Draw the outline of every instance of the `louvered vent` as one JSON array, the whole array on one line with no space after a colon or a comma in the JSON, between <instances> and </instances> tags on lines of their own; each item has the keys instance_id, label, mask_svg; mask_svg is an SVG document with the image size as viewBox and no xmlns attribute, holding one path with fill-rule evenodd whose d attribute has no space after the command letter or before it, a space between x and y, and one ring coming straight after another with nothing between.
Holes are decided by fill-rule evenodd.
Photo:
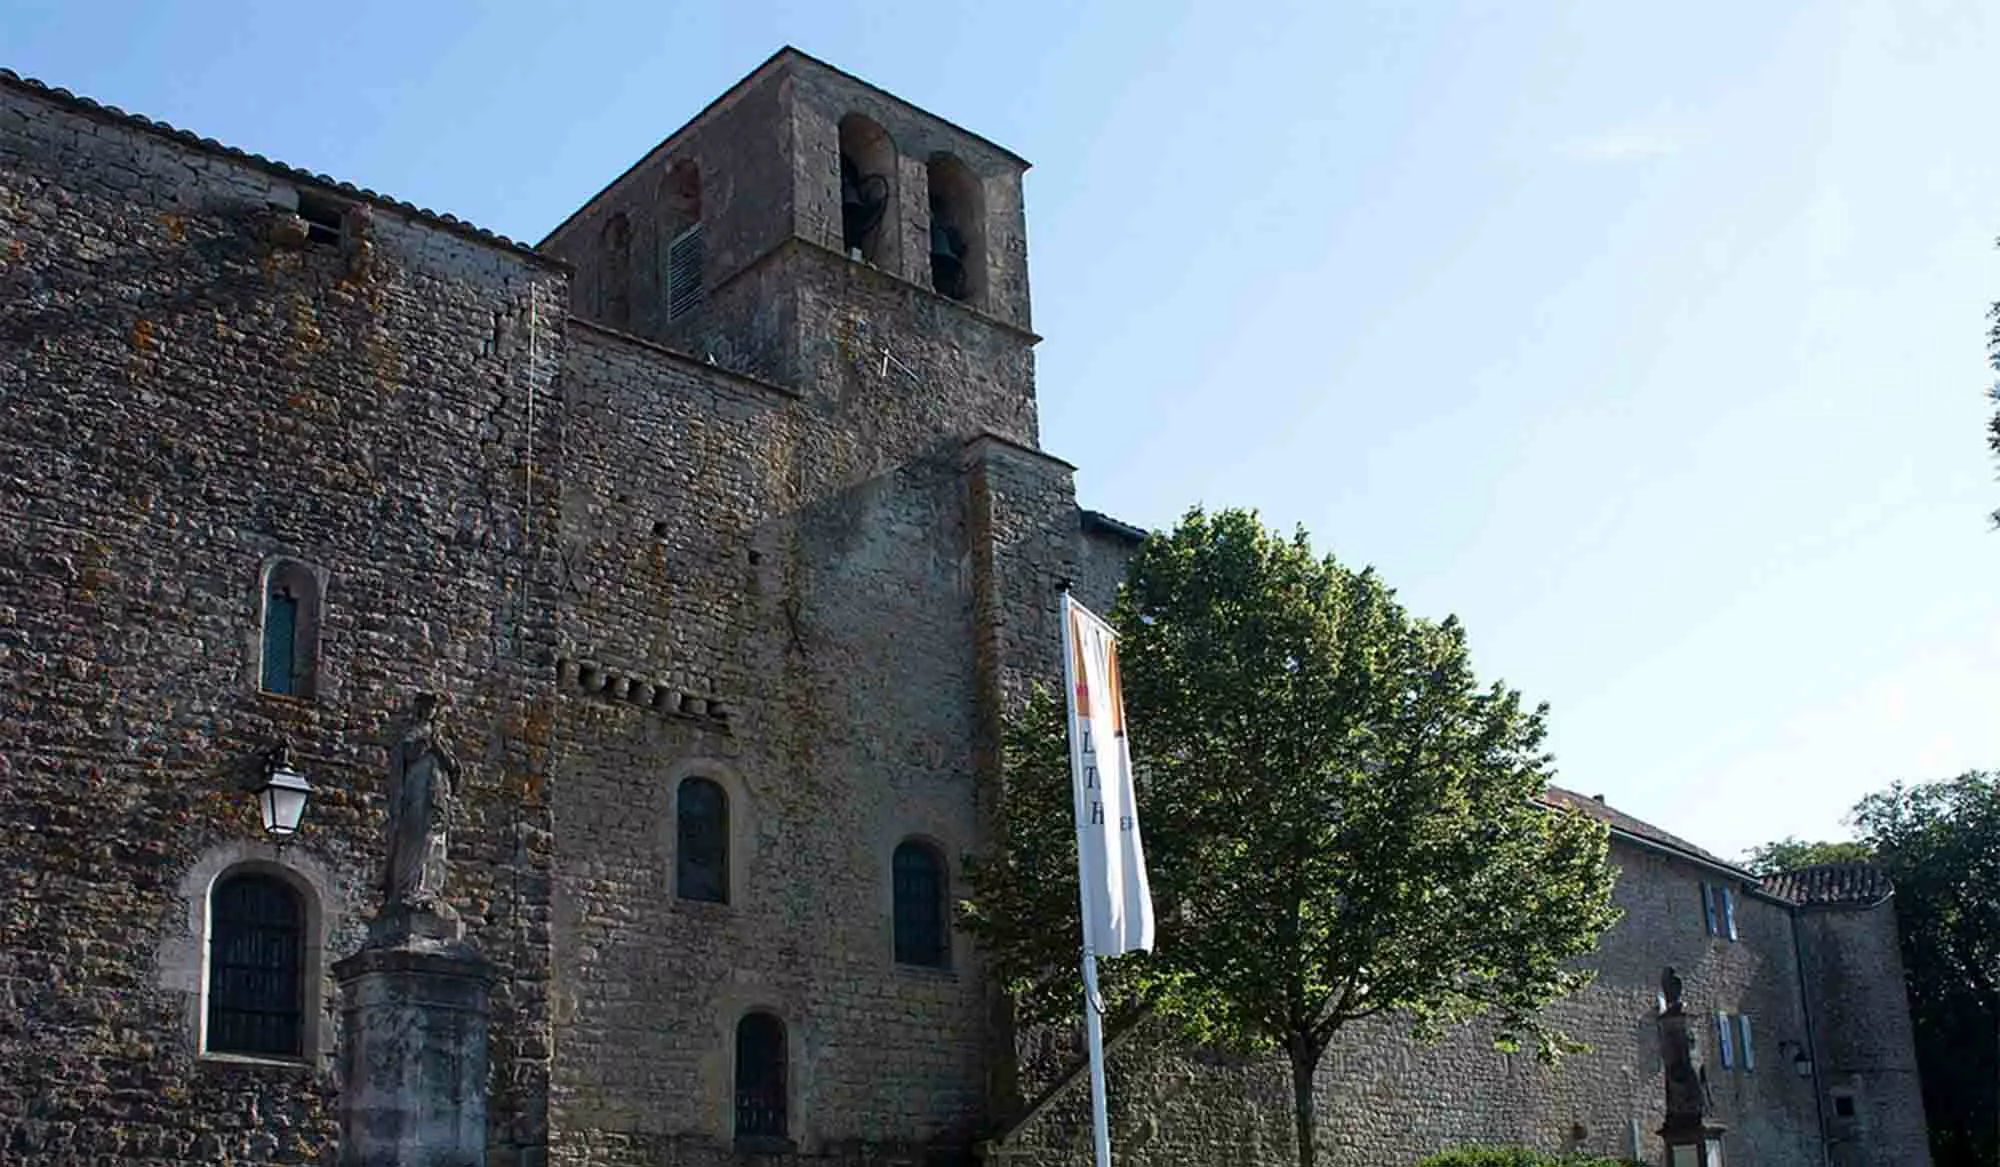
<instances>
[{"instance_id":1,"label":"louvered vent","mask_svg":"<svg viewBox=\"0 0 2000 1167\"><path fill-rule=\"evenodd\" d=\"M702 261L703 256L701 228L698 223L676 237L670 245L668 260L668 315L670 320L679 318L699 306L703 298Z\"/></svg>"}]
</instances>

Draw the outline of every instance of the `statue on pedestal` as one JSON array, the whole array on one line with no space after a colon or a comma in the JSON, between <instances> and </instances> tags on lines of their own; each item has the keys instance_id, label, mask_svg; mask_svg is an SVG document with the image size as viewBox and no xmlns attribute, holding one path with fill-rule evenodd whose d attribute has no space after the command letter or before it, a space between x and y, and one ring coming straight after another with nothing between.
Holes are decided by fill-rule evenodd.
<instances>
[{"instance_id":1,"label":"statue on pedestal","mask_svg":"<svg viewBox=\"0 0 2000 1167\"><path fill-rule=\"evenodd\" d=\"M389 945L415 940L457 941L463 935L462 924L444 897L449 831L456 811L459 768L440 738L437 695L418 694L411 712L390 752L385 859L378 883L381 905L370 929L370 943Z\"/></svg>"},{"instance_id":2,"label":"statue on pedestal","mask_svg":"<svg viewBox=\"0 0 2000 1167\"><path fill-rule=\"evenodd\" d=\"M1666 1081L1666 1118L1669 1125L1690 1120L1697 1124L1710 1112L1710 1102L1704 1069L1695 1064L1694 1039L1687 1022L1684 1005L1682 980L1671 966L1662 972L1661 1051Z\"/></svg>"},{"instance_id":3,"label":"statue on pedestal","mask_svg":"<svg viewBox=\"0 0 2000 1167\"><path fill-rule=\"evenodd\" d=\"M1698 1063L1695 1033L1685 1008L1683 981L1672 967L1666 967L1661 976L1660 1010L1657 1020L1665 1082L1665 1116L1659 1132L1665 1145L1669 1167L1721 1167L1723 1128L1708 1121L1713 1108L1705 1068Z\"/></svg>"},{"instance_id":4,"label":"statue on pedestal","mask_svg":"<svg viewBox=\"0 0 2000 1167\"><path fill-rule=\"evenodd\" d=\"M445 897L448 839L461 798L459 767L444 744L436 695L419 694L390 746L384 859L374 889L380 900L362 947L333 965L343 999L338 1093L340 1167L483 1167L491 1133L488 1120L490 997L497 969L464 939L464 927Z\"/></svg>"}]
</instances>

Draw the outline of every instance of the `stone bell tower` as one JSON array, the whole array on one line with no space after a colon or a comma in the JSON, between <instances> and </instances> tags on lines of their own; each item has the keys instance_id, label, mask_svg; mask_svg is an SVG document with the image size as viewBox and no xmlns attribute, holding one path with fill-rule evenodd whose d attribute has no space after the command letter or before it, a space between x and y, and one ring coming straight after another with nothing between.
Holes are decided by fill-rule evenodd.
<instances>
[{"instance_id":1,"label":"stone bell tower","mask_svg":"<svg viewBox=\"0 0 2000 1167\"><path fill-rule=\"evenodd\" d=\"M651 151L551 234L540 248L573 264L572 314L802 393L833 425L850 428L866 463L905 456L916 446L991 431L1031 447L1037 440L1022 185L1026 162L1011 152L802 53L786 47Z\"/></svg>"}]
</instances>

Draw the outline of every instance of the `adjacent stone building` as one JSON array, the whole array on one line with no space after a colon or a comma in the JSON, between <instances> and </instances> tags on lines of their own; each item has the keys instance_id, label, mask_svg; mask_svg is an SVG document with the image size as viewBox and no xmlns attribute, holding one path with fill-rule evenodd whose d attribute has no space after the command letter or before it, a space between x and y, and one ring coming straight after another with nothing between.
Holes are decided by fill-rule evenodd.
<instances>
[{"instance_id":1,"label":"adjacent stone building","mask_svg":"<svg viewBox=\"0 0 2000 1167\"><path fill-rule=\"evenodd\" d=\"M472 940L494 964L490 1161L507 1167L708 1164L759 1154L822 1163L1076 1162L1088 1152L1070 1041L1015 1031L975 949L949 923L961 859L992 836L999 722L1032 682L1056 677L1060 583L1104 606L1143 532L1076 505L1070 466L1038 445L1021 158L789 48L700 112L535 247L0 72L0 868L0 1161L25 1164L331 1162L338 1086L332 960L356 948L378 862L389 727L416 693L440 694L466 800L452 837L450 892ZM1456 1141L1504 1139L1654 1155L1661 1095L1650 1021L1660 966L1677 966L1736 1061L1708 1070L1734 1164L1926 1163L1888 886L1868 872L1801 876L1771 885L1588 799L1550 797L1612 821L1626 922L1605 941L1599 985L1558 1009L1597 1049L1552 1073L1463 1037L1426 1050L1385 1026L1357 1030L1327 1056L1326 1161L1392 1165ZM1128 1163L1288 1162L1289 1096L1277 1068L1180 1048L1141 1031L1113 1054L1116 1141ZM283 752L314 787L304 829L281 846L262 832L253 790Z\"/></svg>"}]
</instances>

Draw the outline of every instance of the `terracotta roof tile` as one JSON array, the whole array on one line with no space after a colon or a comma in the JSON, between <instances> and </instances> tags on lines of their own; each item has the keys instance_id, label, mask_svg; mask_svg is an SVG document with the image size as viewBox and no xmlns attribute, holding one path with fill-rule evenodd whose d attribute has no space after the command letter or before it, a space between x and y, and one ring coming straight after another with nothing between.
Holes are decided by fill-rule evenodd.
<instances>
[{"instance_id":1,"label":"terracotta roof tile","mask_svg":"<svg viewBox=\"0 0 2000 1167\"><path fill-rule=\"evenodd\" d=\"M1814 865L1766 877L1761 881L1763 888L1773 894L1803 905L1877 903L1893 894L1893 884L1886 871L1873 863L1850 861Z\"/></svg>"}]
</instances>

